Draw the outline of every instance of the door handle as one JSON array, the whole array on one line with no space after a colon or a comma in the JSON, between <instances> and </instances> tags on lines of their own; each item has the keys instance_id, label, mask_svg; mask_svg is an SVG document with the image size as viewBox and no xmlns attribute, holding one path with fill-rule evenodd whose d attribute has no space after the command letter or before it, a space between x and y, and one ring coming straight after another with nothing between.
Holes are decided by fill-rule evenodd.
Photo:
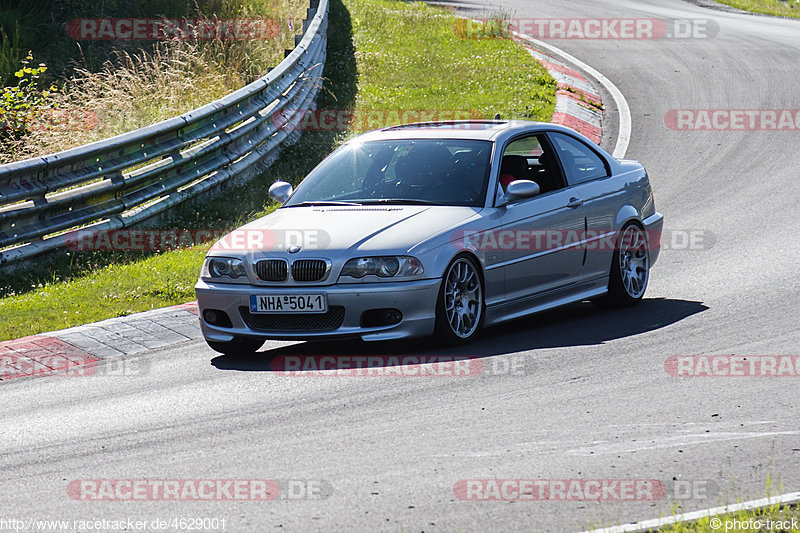
<instances>
[{"instance_id":1,"label":"door handle","mask_svg":"<svg viewBox=\"0 0 800 533\"><path fill-rule=\"evenodd\" d=\"M575 198L577 197L571 197L567 206L567 207L574 208L576 208L582 205L585 201L586 200Z\"/></svg>"}]
</instances>

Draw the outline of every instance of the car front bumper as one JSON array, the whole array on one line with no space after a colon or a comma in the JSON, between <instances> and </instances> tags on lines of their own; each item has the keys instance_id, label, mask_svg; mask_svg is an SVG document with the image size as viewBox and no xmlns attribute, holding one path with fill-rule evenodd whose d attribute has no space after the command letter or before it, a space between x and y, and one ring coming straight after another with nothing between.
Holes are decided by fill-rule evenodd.
<instances>
[{"instance_id":1,"label":"car front bumper","mask_svg":"<svg viewBox=\"0 0 800 533\"><path fill-rule=\"evenodd\" d=\"M288 340L305 340L360 337L367 341L390 340L430 335L434 332L436 306L441 280L435 279L388 283L341 284L326 286L263 287L246 284L210 283L200 279L195 286L202 333L206 340L226 343L236 337ZM288 294L302 295L326 293L329 308L344 307L344 317L340 326L334 329L298 329L294 327L275 329L254 329L248 326L240 308L245 307L249 308L251 295ZM372 327L361 327L362 312L374 309L398 309L402 314L401 322L393 325ZM208 309L225 311L233 327L222 327L210 324L204 319L204 312Z\"/></svg>"}]
</instances>

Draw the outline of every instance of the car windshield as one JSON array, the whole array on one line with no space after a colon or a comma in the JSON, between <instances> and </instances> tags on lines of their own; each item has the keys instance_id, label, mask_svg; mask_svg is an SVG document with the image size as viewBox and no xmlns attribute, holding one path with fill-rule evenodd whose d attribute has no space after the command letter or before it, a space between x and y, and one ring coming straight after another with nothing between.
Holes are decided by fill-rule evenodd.
<instances>
[{"instance_id":1,"label":"car windshield","mask_svg":"<svg viewBox=\"0 0 800 533\"><path fill-rule=\"evenodd\" d=\"M492 143L488 141L435 139L405 139L399 140L351 141L330 155L302 181L287 203L286 207L320 204L405 204L418 205L483 206L488 181Z\"/></svg>"}]
</instances>

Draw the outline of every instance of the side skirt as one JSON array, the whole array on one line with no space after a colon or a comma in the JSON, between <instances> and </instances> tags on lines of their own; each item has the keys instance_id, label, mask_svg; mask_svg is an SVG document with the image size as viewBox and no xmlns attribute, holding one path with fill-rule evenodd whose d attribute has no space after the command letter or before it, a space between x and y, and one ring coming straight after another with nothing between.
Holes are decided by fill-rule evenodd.
<instances>
[{"instance_id":1,"label":"side skirt","mask_svg":"<svg viewBox=\"0 0 800 533\"><path fill-rule=\"evenodd\" d=\"M490 326L532 314L548 310L568 304L601 296L607 293L608 278L605 277L576 287L571 287L567 290L562 289L548 294L539 294L508 302L499 303L486 309L485 326Z\"/></svg>"}]
</instances>

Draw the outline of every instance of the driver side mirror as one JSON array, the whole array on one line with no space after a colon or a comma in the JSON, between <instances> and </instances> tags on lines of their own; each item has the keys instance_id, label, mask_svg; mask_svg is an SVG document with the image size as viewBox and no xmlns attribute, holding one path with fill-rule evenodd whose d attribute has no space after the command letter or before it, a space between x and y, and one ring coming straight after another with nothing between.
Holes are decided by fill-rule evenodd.
<instances>
[{"instance_id":1,"label":"driver side mirror","mask_svg":"<svg viewBox=\"0 0 800 533\"><path fill-rule=\"evenodd\" d=\"M531 180L514 180L507 186L505 194L498 206L499 207L503 206L515 201L535 196L540 193L540 186L535 182Z\"/></svg>"},{"instance_id":2,"label":"driver side mirror","mask_svg":"<svg viewBox=\"0 0 800 533\"><path fill-rule=\"evenodd\" d=\"M268 193L270 198L281 204L285 202L293 192L293 188L291 184L283 181L275 181L270 187Z\"/></svg>"}]
</instances>

